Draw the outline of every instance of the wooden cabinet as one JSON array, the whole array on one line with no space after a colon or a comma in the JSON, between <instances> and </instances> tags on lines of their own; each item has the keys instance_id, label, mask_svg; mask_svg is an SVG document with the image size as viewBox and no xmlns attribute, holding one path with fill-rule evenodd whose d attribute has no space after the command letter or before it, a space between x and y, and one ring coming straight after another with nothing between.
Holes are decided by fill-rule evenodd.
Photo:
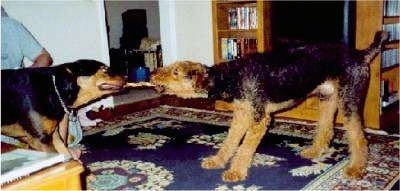
<instances>
[{"instance_id":1,"label":"wooden cabinet","mask_svg":"<svg viewBox=\"0 0 400 191\"><path fill-rule=\"evenodd\" d=\"M221 38L257 38L257 50L260 52L272 49L271 41L270 2L262 1L213 1L212 7L213 11L214 56L215 64L226 60L222 59L221 44ZM398 93L399 73L399 69L398 64L389 68L382 69L381 64L381 57L379 54L371 64L371 79L365 106L364 113L365 126L376 129L384 128L384 126L390 126L398 124L398 106L388 111L383 111L381 105L381 78L389 78L393 83L394 88ZM376 32L382 30L383 24L388 23L399 23L399 16L384 17L383 14L384 1L364 1L360 0L355 2L355 11L354 15L355 19L354 34L355 47L358 49L363 49L369 46L373 39ZM242 30L242 29L230 29L229 12L231 8L243 7L244 6L253 6L257 7L258 20L257 29ZM319 112L319 100L316 98L309 98L297 107L278 115L280 117L284 117L315 121L318 120ZM225 110L230 109L229 104L221 102L216 102L216 109L220 109ZM388 49L398 48L399 44L398 40L392 42L385 46ZM340 110L335 121L341 124L343 118Z\"/></svg>"}]
</instances>

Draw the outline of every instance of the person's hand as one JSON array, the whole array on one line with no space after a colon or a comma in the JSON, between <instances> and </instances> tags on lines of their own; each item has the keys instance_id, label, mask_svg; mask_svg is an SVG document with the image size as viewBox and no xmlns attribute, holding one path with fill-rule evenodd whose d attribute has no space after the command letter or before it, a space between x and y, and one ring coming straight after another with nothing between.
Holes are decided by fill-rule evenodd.
<instances>
[{"instance_id":1,"label":"person's hand","mask_svg":"<svg viewBox=\"0 0 400 191\"><path fill-rule=\"evenodd\" d=\"M52 65L53 61L51 55L44 49L42 49L42 50L39 55L38 55L34 61L32 66L30 67L47 67L51 65Z\"/></svg>"}]
</instances>

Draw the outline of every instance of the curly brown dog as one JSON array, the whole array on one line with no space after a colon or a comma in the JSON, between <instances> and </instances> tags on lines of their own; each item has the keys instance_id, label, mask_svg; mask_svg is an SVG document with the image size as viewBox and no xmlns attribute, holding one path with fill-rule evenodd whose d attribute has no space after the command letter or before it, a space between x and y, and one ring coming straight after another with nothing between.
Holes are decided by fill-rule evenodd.
<instances>
[{"instance_id":1,"label":"curly brown dog","mask_svg":"<svg viewBox=\"0 0 400 191\"><path fill-rule=\"evenodd\" d=\"M252 159L257 147L265 133L273 115L278 112L296 105L309 96L319 94L320 99L320 118L313 144L301 152L302 157L311 159L319 156L326 151L333 136L333 121L336 110L340 107L344 113L344 126L347 130L347 136L351 155L349 163L344 173L351 178L357 178L362 177L366 166L368 152L367 141L364 136L362 128L362 113L369 80L369 63L380 51L381 45L388 37L387 32L378 32L373 43L366 50L355 50L341 44L307 44L277 49L270 52L253 54L241 59L231 61L209 67L188 61L178 62L167 67L158 69L151 75L151 82L163 88L167 94L174 94L184 98L205 97L232 102L233 108L233 116L228 134L217 154L204 159L201 167L208 169L224 168L232 157L230 168L223 173L222 177L224 181L234 182L246 179Z\"/></svg>"},{"instance_id":2,"label":"curly brown dog","mask_svg":"<svg viewBox=\"0 0 400 191\"><path fill-rule=\"evenodd\" d=\"M70 113L87 104L99 98L122 90L126 82L124 77L113 74L105 64L92 60L77 60L79 61L64 64L52 67L32 68L27 68L15 70L2 70L1 73L1 111L1 133L18 139L22 142L27 144L32 149L49 152L57 152L62 153L68 156L70 155L58 132L58 126L66 113Z\"/></svg>"}]
</instances>

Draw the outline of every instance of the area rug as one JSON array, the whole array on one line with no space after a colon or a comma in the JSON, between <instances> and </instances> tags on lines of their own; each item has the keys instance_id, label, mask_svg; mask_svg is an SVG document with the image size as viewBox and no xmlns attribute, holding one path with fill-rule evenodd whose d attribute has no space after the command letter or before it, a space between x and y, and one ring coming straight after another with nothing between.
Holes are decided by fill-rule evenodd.
<instances>
[{"instance_id":1,"label":"area rug","mask_svg":"<svg viewBox=\"0 0 400 191\"><path fill-rule=\"evenodd\" d=\"M236 183L227 183L222 181L221 175L224 170L203 170L200 165L202 158L215 154L220 145L226 136L231 115L230 113L219 113L210 111L166 106L156 108L119 117L109 122L104 122L95 127L85 129L82 144L86 150L81 159L89 171L89 175L87 179L87 189L94 190L365 190L384 190L391 189L399 179L399 137L367 133L369 144L370 154L368 160L367 174L360 180L349 180L343 177L343 170L348 160L347 145L343 130L335 127L335 137L330 150L320 158L313 160L302 159L298 154L301 150L312 142L315 124L276 120L263 139L256 152L247 179Z\"/></svg>"}]
</instances>

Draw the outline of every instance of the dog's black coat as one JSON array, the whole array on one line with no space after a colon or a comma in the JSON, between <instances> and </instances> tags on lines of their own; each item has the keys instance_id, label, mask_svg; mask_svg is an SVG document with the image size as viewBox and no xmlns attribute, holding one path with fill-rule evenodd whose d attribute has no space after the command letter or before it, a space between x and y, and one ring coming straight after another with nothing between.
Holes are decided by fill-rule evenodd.
<instances>
[{"instance_id":1,"label":"dog's black coat","mask_svg":"<svg viewBox=\"0 0 400 191\"><path fill-rule=\"evenodd\" d=\"M62 101L68 106L72 105L76 99L80 88L77 83L78 76L90 76L95 74L100 68L105 66L103 63L92 60L77 60L79 61L64 64L52 67L38 68L26 68L14 70L1 70L1 110L1 122L2 126L18 123L34 137L41 139L44 142L48 142L50 139L49 135L44 134L41 126L30 116L30 112L35 112L52 120L61 121L65 113L64 109L57 95L53 82L53 75L55 78L55 84L61 96Z\"/></svg>"},{"instance_id":2,"label":"dog's black coat","mask_svg":"<svg viewBox=\"0 0 400 191\"><path fill-rule=\"evenodd\" d=\"M253 106L262 113L263 104L267 102L272 103L280 103L289 100L303 100L319 85L329 79L338 79L339 83L339 95L343 99L345 115L349 115L355 110L360 111L363 104L368 87L369 77L369 64L365 60L365 56L372 53L373 49L380 45L382 40L378 33L374 42L369 49L361 50L351 49L340 43L326 43L304 44L292 46L283 46L264 53L254 53L243 58L223 63L207 68L207 72L210 83L208 93L209 98L229 101L246 98L252 99Z\"/></svg>"}]
</instances>

